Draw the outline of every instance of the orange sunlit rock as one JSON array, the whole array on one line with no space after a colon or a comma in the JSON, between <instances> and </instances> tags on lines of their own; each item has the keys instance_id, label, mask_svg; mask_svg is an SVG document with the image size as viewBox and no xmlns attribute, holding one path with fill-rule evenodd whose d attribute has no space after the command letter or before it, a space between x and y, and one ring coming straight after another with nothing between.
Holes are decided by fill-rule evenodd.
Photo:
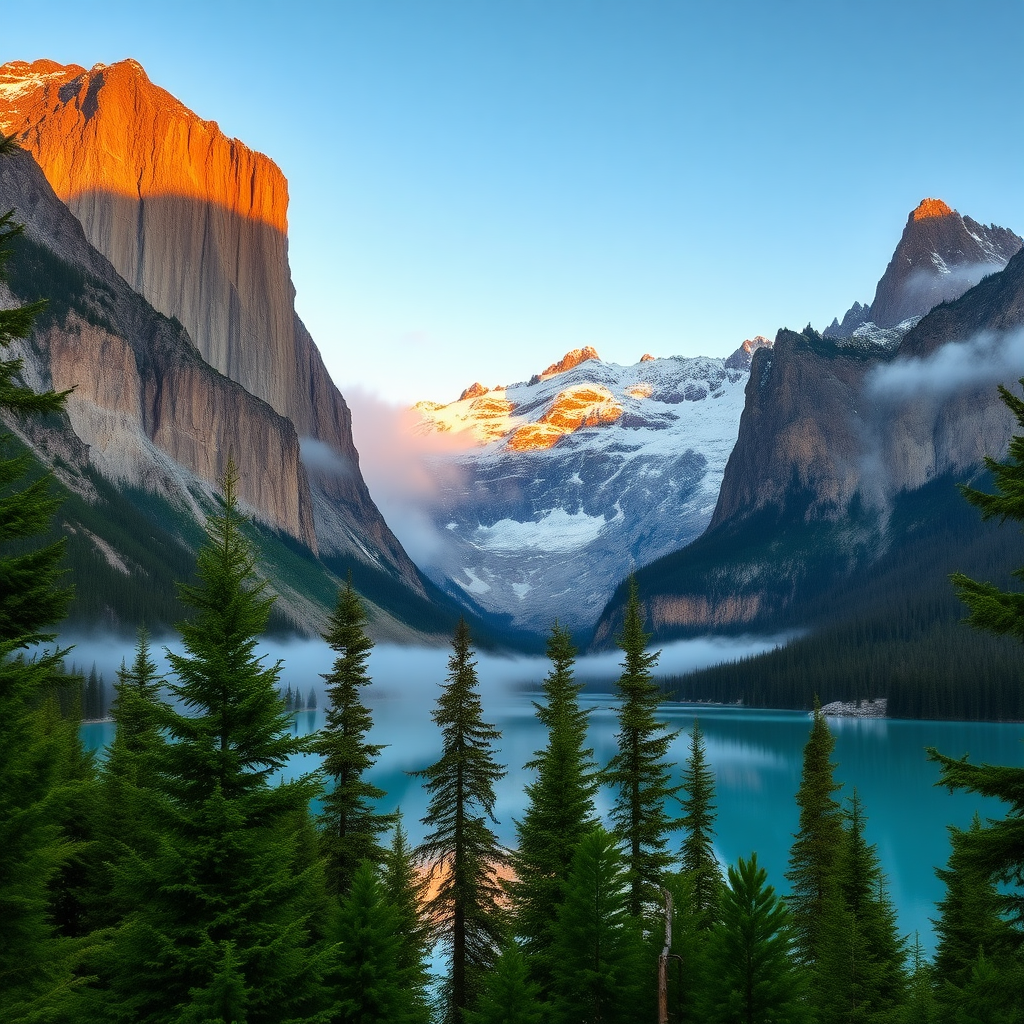
<instances>
[{"instance_id":1,"label":"orange sunlit rock","mask_svg":"<svg viewBox=\"0 0 1024 1024\"><path fill-rule=\"evenodd\" d=\"M203 120L166 91L151 83L142 67L131 59L108 65L97 65L88 71L77 65L62 66L52 61L10 62L0 67L0 127L34 155L58 196L70 204L97 191L136 200L169 197L209 201L238 215L270 225L283 234L287 228L287 184L281 171L267 157L222 134L216 122Z\"/></svg>"},{"instance_id":2,"label":"orange sunlit rock","mask_svg":"<svg viewBox=\"0 0 1024 1024\"><path fill-rule=\"evenodd\" d=\"M592 346L585 346L584 348L571 350L559 361L552 364L539 375L542 380L574 368L584 362L591 359L600 361L600 356Z\"/></svg>"},{"instance_id":3,"label":"orange sunlit rock","mask_svg":"<svg viewBox=\"0 0 1024 1024\"><path fill-rule=\"evenodd\" d=\"M954 211L944 202L941 199L925 198L913 212L912 216L915 221L937 217L942 217L952 215Z\"/></svg>"},{"instance_id":4,"label":"orange sunlit rock","mask_svg":"<svg viewBox=\"0 0 1024 1024\"><path fill-rule=\"evenodd\" d=\"M541 450L553 447L562 437L584 427L591 427L616 421L623 413L623 408L608 389L599 385L585 384L566 389L558 394L548 409L536 423L520 426L509 439L508 446L513 451Z\"/></svg>"},{"instance_id":5,"label":"orange sunlit rock","mask_svg":"<svg viewBox=\"0 0 1024 1024\"><path fill-rule=\"evenodd\" d=\"M627 389L627 394L634 398L641 399L650 397L653 393L653 388L651 384L643 382L632 386Z\"/></svg>"},{"instance_id":6,"label":"orange sunlit rock","mask_svg":"<svg viewBox=\"0 0 1024 1024\"><path fill-rule=\"evenodd\" d=\"M640 362L655 361L655 357L648 353L644 353L639 360Z\"/></svg>"}]
</instances>

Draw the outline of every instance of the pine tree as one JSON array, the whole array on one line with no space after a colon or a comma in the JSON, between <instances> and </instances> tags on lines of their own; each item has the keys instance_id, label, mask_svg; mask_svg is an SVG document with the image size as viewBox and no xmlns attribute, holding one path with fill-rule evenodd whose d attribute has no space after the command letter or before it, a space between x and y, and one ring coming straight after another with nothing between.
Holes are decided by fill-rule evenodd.
<instances>
[{"instance_id":1,"label":"pine tree","mask_svg":"<svg viewBox=\"0 0 1024 1024\"><path fill-rule=\"evenodd\" d=\"M60 566L64 542L38 543L50 527L61 499L53 493L48 475L32 479L33 460L27 451L19 452L11 434L0 431L0 1019L12 1022L73 1017L69 946L55 934L51 915L54 886L73 849L61 826L59 806L66 806L59 791L69 781L61 776L67 734L47 732L47 698L62 677L64 651L48 649L28 660L23 653L31 645L51 643L56 637L46 630L64 617L71 595ZM67 393L37 393L19 383L21 359L0 358L0 420L60 412ZM27 338L44 302L0 310L0 357L17 338ZM0 282L11 251L10 243L22 230L10 212L0 216ZM15 151L13 139L0 135L0 158Z\"/></svg>"},{"instance_id":2,"label":"pine tree","mask_svg":"<svg viewBox=\"0 0 1024 1024\"><path fill-rule=\"evenodd\" d=\"M338 961L331 979L339 1008L331 1017L338 1024L405 1024L423 1018L415 1017L414 994L407 985L410 979L399 961L402 941L399 910L390 902L374 865L364 860L353 873L349 891L342 903L333 936L339 947Z\"/></svg>"},{"instance_id":3,"label":"pine tree","mask_svg":"<svg viewBox=\"0 0 1024 1024\"><path fill-rule=\"evenodd\" d=\"M400 813L396 812L393 839L385 859L383 885L387 899L397 915L397 932L401 941L395 956L396 963L403 974L405 988L410 994L410 1019L421 1024L429 1024L430 1014L428 958L431 940L431 928L423 912L427 887L425 879L417 870L401 820Z\"/></svg>"},{"instance_id":4,"label":"pine tree","mask_svg":"<svg viewBox=\"0 0 1024 1024\"><path fill-rule=\"evenodd\" d=\"M903 1004L906 996L905 943L898 935L895 912L885 890L884 879L874 846L867 844L864 835L865 820L859 798L855 790L845 825L845 835L837 865L838 903L827 910L822 919L822 935L815 1000L824 1011L824 1020L890 1021L895 1010Z\"/></svg>"},{"instance_id":5,"label":"pine tree","mask_svg":"<svg viewBox=\"0 0 1024 1024\"><path fill-rule=\"evenodd\" d=\"M672 860L667 851L668 834L679 824L666 811L666 801L678 792L679 786L670 786L671 766L667 759L667 750L679 732L671 732L655 715L662 693L653 681L652 672L660 652L648 653L646 649L650 636L643 631L641 609L635 581L631 581L623 629L616 642L625 655L618 684L622 699L618 711L618 751L606 768L605 779L618 791L611 814L616 833L624 843L630 879L630 912L639 919L646 905L660 902L661 876Z\"/></svg>"},{"instance_id":6,"label":"pine tree","mask_svg":"<svg viewBox=\"0 0 1024 1024\"><path fill-rule=\"evenodd\" d=\"M683 870L693 875L691 897L700 928L709 929L716 918L718 899L722 883L721 871L714 850L714 823L716 819L715 794L715 778L705 759L705 745L699 723L695 718L691 735L690 753L684 770L682 787L686 795L682 802L683 815L681 821L684 832L680 855Z\"/></svg>"},{"instance_id":7,"label":"pine tree","mask_svg":"<svg viewBox=\"0 0 1024 1024\"><path fill-rule=\"evenodd\" d=\"M434 764L415 774L423 779L430 798L423 822L430 830L416 854L430 866L438 889L426 908L448 953L450 969L445 1020L454 1024L462 1024L464 1010L471 1006L481 990L484 972L492 966L501 935L500 914L501 888L494 875L506 857L487 821L494 822L495 785L505 774L504 767L495 763L492 745L501 735L492 725L484 722L468 626L461 618L453 636L453 652L448 661L449 674L432 716L442 733L442 754Z\"/></svg>"},{"instance_id":8,"label":"pine tree","mask_svg":"<svg viewBox=\"0 0 1024 1024\"><path fill-rule=\"evenodd\" d=\"M955 986L964 986L968 981L981 951L989 961L1002 962L1011 954L1015 943L1012 927L1001 915L1001 897L992 878L980 871L970 853L964 838L979 835L984 827L976 813L968 831L949 826L951 853L946 867L936 869L936 874L946 887L946 895L936 906L940 916L934 922L937 941L935 957L936 976Z\"/></svg>"},{"instance_id":9,"label":"pine tree","mask_svg":"<svg viewBox=\"0 0 1024 1024\"><path fill-rule=\"evenodd\" d=\"M962 855L985 877L1003 882L1008 888L1001 897L1002 905L1014 921L1017 946L1024 944L1024 767L969 764L967 758L953 759L929 747L928 757L940 764L940 785L1000 799L1010 806L1006 817L962 836ZM1004 523L1008 518L1024 524L1024 402L1001 385L1000 394L1022 430L1010 439L1007 461L1001 463L987 456L984 463L992 475L997 493L993 494L965 486L960 488L966 500L981 510L983 520L998 518ZM978 582L959 572L950 577L959 598L969 607L967 623L977 629L1014 638L1024 643L1024 591L1004 591L992 584ZM1018 580L1024 580L1024 565L1011 574ZM1024 390L1024 377L1018 382Z\"/></svg>"},{"instance_id":10,"label":"pine tree","mask_svg":"<svg viewBox=\"0 0 1024 1024\"><path fill-rule=\"evenodd\" d=\"M589 1021L616 1024L635 1021L645 982L645 952L639 922L630 912L631 884L626 866L614 836L598 826L581 841L574 856L554 937L552 962L553 978L552 1020L561 1024ZM648 988L654 983L654 975L651 971Z\"/></svg>"},{"instance_id":11,"label":"pine tree","mask_svg":"<svg viewBox=\"0 0 1024 1024\"><path fill-rule=\"evenodd\" d=\"M249 1024L313 1020L320 1008L322 957L310 937L310 921L321 881L314 867L305 864L300 823L316 787L309 777L280 782L273 777L304 744L293 735L277 688L280 664L265 665L254 649L268 619L272 599L256 575L255 556L243 534L232 466L224 478L222 510L208 519L207 542L198 555L197 583L179 586L183 603L194 610L194 617L179 625L185 653L167 653L175 677L169 688L175 704L161 704L160 721L170 741L158 750L157 772L160 801L149 816L155 852L140 851L116 867L116 898L134 907L121 927L104 972L112 996L106 1003L110 1019L159 1023L206 1019L222 1010Z\"/></svg>"},{"instance_id":12,"label":"pine tree","mask_svg":"<svg viewBox=\"0 0 1024 1024\"><path fill-rule=\"evenodd\" d=\"M474 1010L466 1010L465 1017L467 1024L544 1024L547 1020L547 1008L542 999L539 985L530 979L527 958L514 939L506 943L486 981L485 986Z\"/></svg>"},{"instance_id":13,"label":"pine tree","mask_svg":"<svg viewBox=\"0 0 1024 1024\"><path fill-rule=\"evenodd\" d=\"M845 839L840 805L833 796L841 787L834 782L833 773L836 766L831 760L835 741L816 699L812 728L804 749L801 783L795 799L800 809L799 825L790 854L790 867L786 875L791 885L791 894L786 898L792 914L798 955L802 963L813 969L817 967L822 950L822 931L832 912L843 905L838 888L838 859Z\"/></svg>"},{"instance_id":14,"label":"pine tree","mask_svg":"<svg viewBox=\"0 0 1024 1024\"><path fill-rule=\"evenodd\" d=\"M709 989L704 1020L724 1023L785 1021L792 1024L809 1018L801 973L793 955L795 935L786 905L767 881L767 872L757 864L756 853L748 860L740 859L737 866L728 868L728 883L721 892L720 906L721 920L712 931L710 957L715 969L709 973Z\"/></svg>"},{"instance_id":15,"label":"pine tree","mask_svg":"<svg viewBox=\"0 0 1024 1024\"><path fill-rule=\"evenodd\" d=\"M373 805L387 794L364 777L375 763L383 746L365 741L372 726L372 715L360 698L360 689L371 684L366 662L373 645L363 629L366 620L362 604L350 580L339 592L336 607L329 620L323 636L329 647L338 654L331 672L325 675L328 702L325 727L318 733L312 749L325 757L321 771L331 784L323 797L319 825L329 888L338 898L345 895L358 864L367 859L380 866L386 855L378 837L393 826L393 816L378 813Z\"/></svg>"},{"instance_id":16,"label":"pine tree","mask_svg":"<svg viewBox=\"0 0 1024 1024\"><path fill-rule=\"evenodd\" d=\"M546 647L552 667L544 682L545 704L534 702L537 718L548 728L548 744L525 766L536 773L534 781L525 786L528 803L522 822L516 822L517 848L509 854L515 877L506 887L510 897L516 934L524 940L524 952L538 970L535 974L546 986L550 972L537 961L550 952L552 930L556 923L569 870L577 845L597 824L594 803L597 786L591 749L586 748L588 714L580 709L578 699L582 686L574 680L573 668L576 654L569 632L555 624Z\"/></svg>"}]
</instances>

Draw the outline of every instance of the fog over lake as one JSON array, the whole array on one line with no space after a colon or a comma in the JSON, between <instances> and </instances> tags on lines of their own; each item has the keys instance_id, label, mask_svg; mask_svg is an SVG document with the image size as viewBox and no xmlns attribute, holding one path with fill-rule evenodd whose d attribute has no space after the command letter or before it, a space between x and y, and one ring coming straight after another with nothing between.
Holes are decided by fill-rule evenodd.
<instances>
[{"instance_id":1,"label":"fog over lake","mask_svg":"<svg viewBox=\"0 0 1024 1024\"><path fill-rule=\"evenodd\" d=\"M836 780L845 784L841 796L846 800L856 786L867 816L866 838L877 846L903 934L919 932L926 950L935 945L930 921L944 892L932 869L945 865L949 852L947 825L967 826L974 812L1001 817L1005 810L996 802L937 788L938 768L926 760L924 748L932 745L947 754L1000 764L1022 764L1024 727L1018 724L829 719L836 741ZM789 850L799 820L795 799L810 722L805 712L669 703L662 706L662 719L679 732L668 754L682 769L694 717L699 717L706 741L708 761L715 774L718 811L716 851L724 865L756 850L775 888L785 893ZM370 777L387 792L384 809L400 807L413 843L422 839L426 799L419 780L410 775L438 759L441 734L430 716L446 674L449 650L379 646L368 660L373 683L364 693L375 719L370 741L386 745ZM479 652L477 659L485 719L502 731L494 756L509 772L498 786L495 829L504 843L515 843L514 819L522 817L525 786L533 776L521 768L547 740L532 706L550 664L542 657L505 658ZM281 687L290 686L306 700L314 687L318 709L297 712L293 729L303 733L322 726L325 701L321 673L329 671L335 654L320 641L263 642L260 647L269 659L282 659ZM614 684L620 670L621 651L579 658L576 675L591 685L581 700L591 712L589 740L597 763L604 766L617 748ZM778 638L703 640L666 645L657 669L669 675L777 646ZM123 640L82 639L69 659L87 672L94 662L110 687L121 659L133 656ZM87 745L101 748L113 735L110 722L83 726ZM286 772L290 775L316 769L318 758L296 758ZM606 788L599 795L599 812L607 819L614 795ZM153 654L163 663L162 643L153 641ZM678 837L671 838L670 849L678 849Z\"/></svg>"}]
</instances>

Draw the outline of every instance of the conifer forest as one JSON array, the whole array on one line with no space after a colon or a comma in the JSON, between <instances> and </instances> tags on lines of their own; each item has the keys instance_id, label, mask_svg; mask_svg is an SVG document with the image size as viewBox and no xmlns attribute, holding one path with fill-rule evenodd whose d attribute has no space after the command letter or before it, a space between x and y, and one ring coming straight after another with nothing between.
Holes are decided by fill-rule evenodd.
<instances>
[{"instance_id":1,"label":"conifer forest","mask_svg":"<svg viewBox=\"0 0 1024 1024\"><path fill-rule=\"evenodd\" d=\"M1024 768L972 763L932 749L944 786L999 798L1006 814L950 831L949 860L938 870L946 895L935 909L936 953L927 959L916 937L901 935L876 849L864 836L871 809L834 782L833 737L819 707L810 719L784 898L753 852L728 866L715 859L716 783L699 724L691 732L685 765L668 760L672 732L658 717L663 694L634 585L617 642L622 653L616 755L602 765L590 750L569 632L553 624L546 643L550 668L535 708L548 740L526 765L531 777L513 848L504 848L494 832L495 784L505 773L480 695L472 637L464 621L457 626L433 713L437 758L416 773L429 798L423 843L413 846L400 815L378 811L385 793L368 779L381 748L370 741L367 617L351 581L341 589L323 639L335 659L325 667L326 725L312 736L294 736L289 715L316 697L280 689L281 666L257 654L273 610L228 472L192 576L179 582L181 651L160 674L145 630L115 683L113 741L100 759L84 751L80 718L95 709L97 683L70 674L55 631L72 604L61 540L46 540L59 499L10 435L0 437L0 1016L4 1024L385 1024L615 1024L619 1022L997 1024L1024 1021ZM1021 427L1004 464L989 460L995 493L965 489L964 498L984 516L1024 521L1024 400L1001 389ZM952 582L976 629L1024 642L1024 597L958 575ZM38 417L59 413L65 395L24 387L16 358L0 359L0 405L7 416ZM41 304L0 311L0 346L28 335ZM319 769L281 782L280 769L302 752L319 755ZM8 216L0 220L0 243L6 250L20 229ZM613 795L608 816L597 811L601 786Z\"/></svg>"}]
</instances>

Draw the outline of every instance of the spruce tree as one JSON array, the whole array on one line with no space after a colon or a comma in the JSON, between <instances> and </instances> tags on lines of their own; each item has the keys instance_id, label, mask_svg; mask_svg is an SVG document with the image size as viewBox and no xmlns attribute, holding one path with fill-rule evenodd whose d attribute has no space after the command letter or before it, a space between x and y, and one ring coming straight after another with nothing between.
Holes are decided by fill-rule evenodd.
<instances>
[{"instance_id":1,"label":"spruce tree","mask_svg":"<svg viewBox=\"0 0 1024 1024\"><path fill-rule=\"evenodd\" d=\"M795 935L786 905L767 881L767 872L757 864L756 853L748 860L740 859L737 866L728 868L728 883L722 890L720 904L721 919L711 933L710 959L715 967L709 974L709 988L703 1021L734 1022L786 1022L792 1024L809 1019L802 976L793 954Z\"/></svg>"},{"instance_id":2,"label":"spruce tree","mask_svg":"<svg viewBox=\"0 0 1024 1024\"><path fill-rule=\"evenodd\" d=\"M1015 937L1019 948L1024 942L1024 767L970 764L967 758L953 759L929 747L928 757L940 765L940 785L1000 799L1009 806L1005 817L962 835L962 855L984 877L1002 882L1007 887L1001 895L1002 906L1015 923ZM983 520L996 518L1024 524L1024 401L1000 385L999 393L1022 430L1010 439L1007 458L1003 463L987 456L984 464L993 477L996 493L989 493L967 486L960 487L965 499L980 510ZM967 623L977 629L1012 638L1024 643L1024 591L1005 591L992 584L978 582L959 572L950 577L958 596L969 608ZM1024 564L1011 573L1017 581L1024 580ZM1018 381L1024 390L1024 376Z\"/></svg>"},{"instance_id":3,"label":"spruce tree","mask_svg":"<svg viewBox=\"0 0 1024 1024\"><path fill-rule=\"evenodd\" d=\"M500 907L502 893L495 872L505 861L505 854L487 821L494 822L495 785L505 774L505 768L495 762L492 745L501 735L492 725L484 722L468 626L461 618L455 630L448 665L449 673L432 716L442 733L442 754L434 764L415 774L423 779L430 798L423 822L430 829L416 855L429 866L438 888L426 907L448 956L450 970L444 1018L452 1024L462 1024L464 1010L473 1004L481 990L485 972L492 966L501 936Z\"/></svg>"},{"instance_id":4,"label":"spruce tree","mask_svg":"<svg viewBox=\"0 0 1024 1024\"><path fill-rule=\"evenodd\" d=\"M722 882L721 870L714 852L714 823L716 818L715 793L715 777L705 760L705 745L699 722L695 718L691 735L690 751L683 775L682 788L686 795L682 801L682 824L684 835L680 852L681 868L692 875L691 901L701 929L709 929L716 917L718 898Z\"/></svg>"},{"instance_id":5,"label":"spruce tree","mask_svg":"<svg viewBox=\"0 0 1024 1024\"><path fill-rule=\"evenodd\" d=\"M804 749L801 782L795 799L800 809L798 831L795 835L786 876L792 886L787 901L792 913L798 956L804 965L816 970L822 951L822 932L830 913L842 907L842 896L838 889L838 862L845 837L841 808L833 795L842 787L834 782L833 773L836 766L831 760L835 741L816 699L810 736Z\"/></svg>"},{"instance_id":6,"label":"spruce tree","mask_svg":"<svg viewBox=\"0 0 1024 1024\"><path fill-rule=\"evenodd\" d=\"M111 994L107 1013L113 1021L145 1020L153 1024L214 1019L228 1011L232 1020L255 1024L315 1020L321 1008L320 976L324 962L310 935L310 920L321 889L317 869L305 861L300 823L317 786L307 777L281 782L274 777L304 744L294 735L277 688L280 664L266 665L256 653L257 640L265 628L272 600L256 573L255 556L243 533L233 468L228 468L221 511L208 519L206 543L198 555L197 583L179 586L182 600L195 614L179 626L185 653L167 653L175 678L168 686L175 703L161 705L160 722L170 741L158 750L155 775L160 799L149 815L155 849L139 851L115 868L116 898L134 908L122 925L104 971Z\"/></svg>"},{"instance_id":7,"label":"spruce tree","mask_svg":"<svg viewBox=\"0 0 1024 1024\"><path fill-rule=\"evenodd\" d=\"M395 956L396 963L403 975L403 983L410 995L409 1016L418 1024L429 1024L430 1014L428 959L431 941L431 927L424 913L427 886L425 878L417 869L407 836L401 822L401 814L396 812L392 842L386 854L383 876L384 893L397 916L396 929L401 941Z\"/></svg>"},{"instance_id":8,"label":"spruce tree","mask_svg":"<svg viewBox=\"0 0 1024 1024\"><path fill-rule=\"evenodd\" d=\"M623 842L630 881L630 913L639 918L647 905L659 902L662 875L673 859L667 851L668 835L679 824L666 810L666 802L677 793L680 787L670 785L672 764L667 760L667 750L677 735L656 719L656 710L662 694L651 676L660 652L648 653L646 648L651 635L644 632L640 603L635 582L631 580L623 630L616 642L624 653L623 670L618 682L621 699L618 711L618 750L603 775L616 791L612 819L616 833Z\"/></svg>"},{"instance_id":9,"label":"spruce tree","mask_svg":"<svg viewBox=\"0 0 1024 1024\"><path fill-rule=\"evenodd\" d=\"M332 671L324 676L328 701L325 726L317 735L312 749L324 757L322 772L328 781L318 822L330 891L340 898L346 894L355 870L362 861L367 859L380 866L386 855L378 837L393 826L393 816L376 812L375 803L386 796L383 790L369 782L365 776L375 763L384 746L367 742L366 738L372 726L372 715L361 699L360 690L371 683L366 664L373 645L364 630L366 619L362 605L350 579L339 592L336 606L322 637L337 654Z\"/></svg>"},{"instance_id":10,"label":"spruce tree","mask_svg":"<svg viewBox=\"0 0 1024 1024\"><path fill-rule=\"evenodd\" d=\"M1001 898L993 879L979 870L967 848L965 837L979 835L984 826L976 813L968 831L949 826L951 853L946 867L936 869L936 874L945 885L946 893L937 905L938 919L933 922L937 939L935 958L936 976L954 985L962 986L968 981L980 951L991 961L1001 962L1011 953L1015 943L1012 927L1001 915Z\"/></svg>"},{"instance_id":11,"label":"spruce tree","mask_svg":"<svg viewBox=\"0 0 1024 1024\"><path fill-rule=\"evenodd\" d=\"M338 945L337 963L330 977L337 1007L331 1018L337 1024L409 1024L418 1017L414 990L410 989L408 972L400 962L402 940L399 910L390 902L375 865L364 860L353 873L348 893L342 902L333 937Z\"/></svg>"},{"instance_id":12,"label":"spruce tree","mask_svg":"<svg viewBox=\"0 0 1024 1024\"><path fill-rule=\"evenodd\" d=\"M32 477L32 455L19 447L10 433L0 430L0 1020L15 1022L36 1019L73 1019L69 945L55 934L52 916L52 889L73 850L60 820L68 781L60 772L66 753L67 730L48 731L47 696L62 677L64 651L48 649L27 660L24 651L32 645L53 643L54 635L46 630L64 617L71 595L60 566L64 541L42 542L60 503L47 476ZM27 338L44 302L0 310L0 425L13 417L39 416L61 411L67 393L37 393L20 383L21 359L4 357L13 341ZM10 212L0 216L0 282L11 252L10 243L22 230ZM13 139L0 135L0 158L16 150Z\"/></svg>"},{"instance_id":13,"label":"spruce tree","mask_svg":"<svg viewBox=\"0 0 1024 1024\"><path fill-rule=\"evenodd\" d=\"M528 959L514 940L509 940L505 945L488 977L475 1009L465 1011L466 1024L546 1024L548 1017L548 1007L542 999L540 986L531 980L528 968Z\"/></svg>"},{"instance_id":14,"label":"spruce tree","mask_svg":"<svg viewBox=\"0 0 1024 1024\"><path fill-rule=\"evenodd\" d=\"M580 1021L599 1021L603 1024L624 1024L638 1019L638 1004L654 983L654 972L646 973L647 958L639 922L631 912L632 887L624 859L615 837L598 826L581 841L574 856L554 937L552 963L553 979L552 1020L558 1024L575 1024Z\"/></svg>"},{"instance_id":15,"label":"spruce tree","mask_svg":"<svg viewBox=\"0 0 1024 1024\"><path fill-rule=\"evenodd\" d=\"M526 787L528 802L522 821L516 822L517 848L509 853L515 878L506 885L511 901L515 933L524 940L524 952L539 969L535 974L546 984L550 973L536 962L550 952L551 939L573 855L581 839L597 825L594 800L598 785L592 760L592 749L586 747L588 716L579 706L578 696L583 686L574 680L573 668L576 654L569 631L554 624L546 648L552 666L544 682L545 703L534 702L537 718L547 727L548 743L525 767L537 774Z\"/></svg>"}]
</instances>

